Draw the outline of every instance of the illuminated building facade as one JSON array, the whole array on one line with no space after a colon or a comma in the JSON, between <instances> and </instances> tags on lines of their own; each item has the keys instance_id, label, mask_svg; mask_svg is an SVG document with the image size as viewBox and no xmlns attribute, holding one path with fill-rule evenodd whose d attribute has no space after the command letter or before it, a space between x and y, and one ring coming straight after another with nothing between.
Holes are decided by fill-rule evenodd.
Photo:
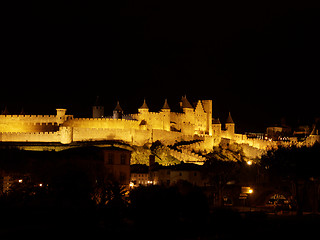
<instances>
[{"instance_id":1,"label":"illuminated building facade","mask_svg":"<svg viewBox=\"0 0 320 240\"><path fill-rule=\"evenodd\" d=\"M248 156L253 158L258 156L268 148L275 147L280 144L300 144L311 145L318 141L320 142L319 132L314 129L302 144L293 138L284 142L277 142L266 139L249 138L247 135L235 133L235 124L229 112L223 128L219 119L213 119L212 100L198 100L193 106L188 100L186 96L182 96L180 103L180 111L176 112L172 111L166 99L161 109L157 112L150 112L146 99L136 113L125 115L118 101L113 113L112 117L104 117L104 107L97 103L92 108L93 118L76 118L72 115L66 115L66 109L57 109L56 115L8 115L4 114L0 115L0 142L32 142L69 144L73 142L99 141L110 140L119 140L129 144L138 146L149 145L158 140L165 145L171 145L182 141L191 143L185 145L178 151L173 151L174 157L184 159L190 158L190 162L203 162L202 158L193 152L200 151L210 152L214 146L220 145L222 141L230 143L236 143L241 145Z\"/></svg>"}]
</instances>

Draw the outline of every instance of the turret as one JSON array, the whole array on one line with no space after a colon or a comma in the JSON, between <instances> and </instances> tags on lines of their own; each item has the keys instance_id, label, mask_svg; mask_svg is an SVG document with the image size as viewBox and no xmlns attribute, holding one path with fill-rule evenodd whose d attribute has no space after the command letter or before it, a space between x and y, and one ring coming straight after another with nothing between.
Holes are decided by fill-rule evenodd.
<instances>
[{"instance_id":1,"label":"turret","mask_svg":"<svg viewBox=\"0 0 320 240\"><path fill-rule=\"evenodd\" d=\"M234 136L235 130L235 122L234 124L233 120L231 116L231 114L229 111L229 114L226 120L225 124L225 128L228 135L232 138Z\"/></svg>"},{"instance_id":2,"label":"turret","mask_svg":"<svg viewBox=\"0 0 320 240\"><path fill-rule=\"evenodd\" d=\"M66 113L67 109L56 109L57 113L56 118L56 122L59 124L61 124L65 122L66 118Z\"/></svg>"},{"instance_id":3,"label":"turret","mask_svg":"<svg viewBox=\"0 0 320 240\"><path fill-rule=\"evenodd\" d=\"M123 111L120 105L119 101L117 101L117 104L114 110L113 111L113 119L122 119Z\"/></svg>"},{"instance_id":4,"label":"turret","mask_svg":"<svg viewBox=\"0 0 320 240\"><path fill-rule=\"evenodd\" d=\"M182 119L183 124L181 126L181 131L182 133L187 135L191 135L195 133L195 118L194 109L193 107L187 99L187 98L185 95L181 100L180 105L184 113L183 120Z\"/></svg>"},{"instance_id":5,"label":"turret","mask_svg":"<svg viewBox=\"0 0 320 240\"><path fill-rule=\"evenodd\" d=\"M71 127L61 127L59 128L60 136L60 142L63 144L69 144L73 142L73 128Z\"/></svg>"},{"instance_id":6,"label":"turret","mask_svg":"<svg viewBox=\"0 0 320 240\"><path fill-rule=\"evenodd\" d=\"M104 116L104 107L101 105L100 100L98 95L97 97L93 107L92 108L92 117L95 118L103 118Z\"/></svg>"},{"instance_id":7,"label":"turret","mask_svg":"<svg viewBox=\"0 0 320 240\"><path fill-rule=\"evenodd\" d=\"M138 109L139 113L148 113L149 111L149 109L146 103L146 100L144 99L143 105Z\"/></svg>"},{"instance_id":8,"label":"turret","mask_svg":"<svg viewBox=\"0 0 320 240\"><path fill-rule=\"evenodd\" d=\"M216 136L220 136L221 134L221 123L218 117L216 120L215 117L212 121L212 125L213 135Z\"/></svg>"},{"instance_id":9,"label":"turret","mask_svg":"<svg viewBox=\"0 0 320 240\"><path fill-rule=\"evenodd\" d=\"M194 110L192 106L188 100L186 96L182 96L180 104L180 106L183 110L184 113L193 112L193 110Z\"/></svg>"},{"instance_id":10,"label":"turret","mask_svg":"<svg viewBox=\"0 0 320 240\"><path fill-rule=\"evenodd\" d=\"M212 100L202 100L202 103L207 116L207 124L206 133L210 135L211 137L212 135Z\"/></svg>"},{"instance_id":11,"label":"turret","mask_svg":"<svg viewBox=\"0 0 320 240\"><path fill-rule=\"evenodd\" d=\"M171 111L167 101L167 100L166 98L163 106L161 110L161 111L163 115L163 129L167 131L170 131L170 113Z\"/></svg>"}]
</instances>

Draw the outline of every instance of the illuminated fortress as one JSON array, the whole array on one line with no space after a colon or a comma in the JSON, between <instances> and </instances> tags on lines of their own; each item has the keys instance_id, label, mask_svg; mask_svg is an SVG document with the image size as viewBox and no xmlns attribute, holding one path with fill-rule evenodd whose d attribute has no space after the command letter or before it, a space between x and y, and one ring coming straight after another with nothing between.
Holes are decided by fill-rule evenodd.
<instances>
[{"instance_id":1,"label":"illuminated fortress","mask_svg":"<svg viewBox=\"0 0 320 240\"><path fill-rule=\"evenodd\" d=\"M189 142L179 153L172 150L172 155L178 158L190 159L190 163L205 160L193 152L196 151L203 151L208 152L212 151L213 147L219 145L223 142L228 144L233 143L240 144L247 155L253 157L259 156L262 152L271 147L274 147L280 143L263 139L249 138L245 135L235 133L235 124L232 119L230 113L226 120L223 129L219 119L212 119L212 100L198 100L194 106L190 104L187 98L183 96L180 102L181 112L172 112L166 99L159 112L150 112L145 99L137 114L124 115L121 107L119 101L113 112L113 117L104 117L104 108L98 104L93 105L93 118L76 118L72 115L66 115L66 109L57 109L56 115L0 115L0 142L40 142L44 143L56 142L64 144L70 144L73 142L78 142L112 140L120 140L129 144L138 146L149 145L158 140L165 145L172 145L180 141ZM320 140L318 133L314 132L302 143L306 145L311 145ZM291 141L279 144L297 144L294 138Z\"/></svg>"}]
</instances>

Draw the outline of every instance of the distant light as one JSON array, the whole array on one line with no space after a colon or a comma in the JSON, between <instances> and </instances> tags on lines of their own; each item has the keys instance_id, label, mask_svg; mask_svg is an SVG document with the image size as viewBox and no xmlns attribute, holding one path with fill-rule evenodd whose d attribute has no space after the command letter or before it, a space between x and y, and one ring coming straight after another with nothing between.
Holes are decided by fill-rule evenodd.
<instances>
[{"instance_id":1,"label":"distant light","mask_svg":"<svg viewBox=\"0 0 320 240\"><path fill-rule=\"evenodd\" d=\"M21 179L19 179L18 182L21 183L24 181Z\"/></svg>"},{"instance_id":2,"label":"distant light","mask_svg":"<svg viewBox=\"0 0 320 240\"><path fill-rule=\"evenodd\" d=\"M250 165L248 166L252 165L252 161L250 160L248 160L247 163L247 165Z\"/></svg>"},{"instance_id":3,"label":"distant light","mask_svg":"<svg viewBox=\"0 0 320 240\"><path fill-rule=\"evenodd\" d=\"M42 187L44 185L41 183L40 182L39 187Z\"/></svg>"},{"instance_id":4,"label":"distant light","mask_svg":"<svg viewBox=\"0 0 320 240\"><path fill-rule=\"evenodd\" d=\"M129 185L130 187L134 187L134 183L132 182L130 182Z\"/></svg>"},{"instance_id":5,"label":"distant light","mask_svg":"<svg viewBox=\"0 0 320 240\"><path fill-rule=\"evenodd\" d=\"M241 193L246 194L252 194L253 193L253 189L250 187L241 187Z\"/></svg>"}]
</instances>

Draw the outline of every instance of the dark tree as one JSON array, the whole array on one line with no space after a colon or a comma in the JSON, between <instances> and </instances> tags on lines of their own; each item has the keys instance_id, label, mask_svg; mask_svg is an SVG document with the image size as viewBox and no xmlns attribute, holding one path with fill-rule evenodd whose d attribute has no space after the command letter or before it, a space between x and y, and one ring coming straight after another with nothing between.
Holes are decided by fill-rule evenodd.
<instances>
[{"instance_id":1,"label":"dark tree","mask_svg":"<svg viewBox=\"0 0 320 240\"><path fill-rule=\"evenodd\" d=\"M311 147L298 147L294 146L288 147L280 147L277 149L268 151L261 159L261 167L266 170L270 177L270 181L275 184L279 184L284 181L292 186L292 195L294 196L297 207L297 214L301 215L303 210L303 206L307 198L312 197L313 201L312 207L313 211L317 211L319 198L320 162L320 144L316 144ZM308 185L313 185L313 189L311 192L306 189Z\"/></svg>"},{"instance_id":2,"label":"dark tree","mask_svg":"<svg viewBox=\"0 0 320 240\"><path fill-rule=\"evenodd\" d=\"M203 167L204 175L208 178L209 184L209 185L213 187L213 190L217 197L218 201L216 205L219 207L223 207L223 200L224 190L227 185L228 182L233 181L237 178L238 174L241 164L240 162L230 161L225 161L219 160L214 157L209 157L209 158L205 163Z\"/></svg>"}]
</instances>

